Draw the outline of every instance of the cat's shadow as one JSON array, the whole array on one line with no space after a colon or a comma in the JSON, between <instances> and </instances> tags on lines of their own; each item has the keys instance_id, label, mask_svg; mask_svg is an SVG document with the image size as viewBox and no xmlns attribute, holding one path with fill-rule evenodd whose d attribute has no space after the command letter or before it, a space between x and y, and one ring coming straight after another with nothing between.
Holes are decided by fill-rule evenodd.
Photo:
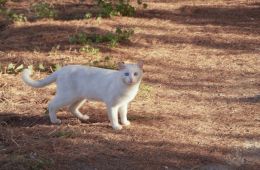
<instances>
[{"instance_id":1,"label":"cat's shadow","mask_svg":"<svg viewBox=\"0 0 260 170\"><path fill-rule=\"evenodd\" d=\"M3 128L4 126L19 127L32 127L38 124L42 125L46 124L45 125L51 124L49 120L49 117L44 115L26 114L11 113L5 112L1 112L0 115L0 124Z\"/></svg>"},{"instance_id":2,"label":"cat's shadow","mask_svg":"<svg viewBox=\"0 0 260 170\"><path fill-rule=\"evenodd\" d=\"M24 114L5 112L0 112L0 126L5 127L5 126L18 127L33 127L39 125L52 125L49 119L49 116L47 115L40 115L25 113ZM58 114L58 119L59 117L62 121L62 124L68 124L72 125L83 124L105 123L108 122L108 121L105 114L102 116L98 114L90 114L90 119L86 121L81 121L70 113L65 113L67 114L59 115Z\"/></svg>"}]
</instances>

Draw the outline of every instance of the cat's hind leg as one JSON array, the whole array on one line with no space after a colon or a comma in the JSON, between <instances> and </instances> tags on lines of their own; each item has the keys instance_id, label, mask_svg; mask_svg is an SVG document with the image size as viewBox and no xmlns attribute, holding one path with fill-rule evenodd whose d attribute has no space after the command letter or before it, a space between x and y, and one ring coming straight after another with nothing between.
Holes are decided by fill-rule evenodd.
<instances>
[{"instance_id":1,"label":"cat's hind leg","mask_svg":"<svg viewBox=\"0 0 260 170\"><path fill-rule=\"evenodd\" d=\"M61 122L61 120L57 118L56 111L57 113L58 109L62 107L70 104L73 103L73 99L69 98L65 98L61 96L57 95L49 102L48 106L50 121L55 124L60 124Z\"/></svg>"},{"instance_id":2,"label":"cat's hind leg","mask_svg":"<svg viewBox=\"0 0 260 170\"><path fill-rule=\"evenodd\" d=\"M69 110L78 118L83 121L85 121L89 119L89 116L87 115L83 115L79 110L79 109L86 101L86 99L82 99L84 100L80 100L70 105Z\"/></svg>"}]
</instances>

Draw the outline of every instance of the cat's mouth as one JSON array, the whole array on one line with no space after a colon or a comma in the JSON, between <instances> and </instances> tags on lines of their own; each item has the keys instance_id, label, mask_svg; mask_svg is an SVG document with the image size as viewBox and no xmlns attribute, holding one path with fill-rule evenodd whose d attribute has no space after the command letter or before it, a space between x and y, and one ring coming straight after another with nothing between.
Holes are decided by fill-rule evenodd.
<instances>
[{"instance_id":1,"label":"cat's mouth","mask_svg":"<svg viewBox=\"0 0 260 170\"><path fill-rule=\"evenodd\" d=\"M136 81L129 81L125 82L127 85L132 86L130 85L134 85L138 82Z\"/></svg>"},{"instance_id":2,"label":"cat's mouth","mask_svg":"<svg viewBox=\"0 0 260 170\"><path fill-rule=\"evenodd\" d=\"M137 84L134 82L129 82L126 84L131 85Z\"/></svg>"}]
</instances>

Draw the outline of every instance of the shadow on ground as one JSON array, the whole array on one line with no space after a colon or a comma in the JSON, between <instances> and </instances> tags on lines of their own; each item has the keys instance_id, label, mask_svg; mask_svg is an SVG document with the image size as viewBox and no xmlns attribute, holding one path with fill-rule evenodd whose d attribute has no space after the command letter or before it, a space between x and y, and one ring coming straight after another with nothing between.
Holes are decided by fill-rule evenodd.
<instances>
[{"instance_id":1,"label":"shadow on ground","mask_svg":"<svg viewBox=\"0 0 260 170\"><path fill-rule=\"evenodd\" d=\"M27 128L20 127L19 129L15 128L4 131L4 126L1 125L1 136L0 141L1 153L6 156L1 159L1 167L5 169L10 167L23 168L30 168L37 165L46 168L50 167L55 164L61 169L68 169L72 168L85 169L96 169L94 168L108 169L116 167L119 169L127 169L131 167L135 169L178 169L180 168L185 169L207 167L220 167L228 169L244 168L249 169L253 169L257 168L258 164L247 163L243 162L243 154L238 156L236 154L239 148L231 148L216 146L204 146L185 143L179 143L159 141L140 141L138 137L142 133L132 130L125 130L124 133L116 132L109 129L99 129L102 132L94 134L87 128L79 129L72 126L68 129L64 126L59 129L42 126ZM232 162L233 159L237 159L239 166ZM106 132L109 138L101 134Z\"/></svg>"}]
</instances>

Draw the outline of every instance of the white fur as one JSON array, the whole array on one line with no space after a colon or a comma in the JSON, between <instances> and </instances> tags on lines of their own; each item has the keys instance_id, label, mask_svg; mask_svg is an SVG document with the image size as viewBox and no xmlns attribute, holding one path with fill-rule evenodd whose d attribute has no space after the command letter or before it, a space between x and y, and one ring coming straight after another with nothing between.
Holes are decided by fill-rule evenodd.
<instances>
[{"instance_id":1,"label":"white fur","mask_svg":"<svg viewBox=\"0 0 260 170\"><path fill-rule=\"evenodd\" d=\"M57 84L57 91L55 97L49 102L48 106L50 119L52 123L61 123L61 120L57 119L56 113L58 109L64 106L69 106L70 111L81 120L86 120L90 118L86 115L83 115L79 110L86 100L102 101L106 104L108 112L108 116L113 128L118 130L122 128L118 120L118 112L123 125L130 125L130 123L127 119L127 107L130 101L132 101L136 95L138 91L142 76L142 65L134 64L121 64L120 70L103 69L94 67L89 67L77 65L72 65L66 66L50 75L44 79L35 81L30 78L31 72L27 69L22 72L22 77L25 83L33 87L38 88L43 87L55 81ZM128 71L129 76L124 75ZM138 76L134 75L138 71Z\"/></svg>"}]
</instances>

